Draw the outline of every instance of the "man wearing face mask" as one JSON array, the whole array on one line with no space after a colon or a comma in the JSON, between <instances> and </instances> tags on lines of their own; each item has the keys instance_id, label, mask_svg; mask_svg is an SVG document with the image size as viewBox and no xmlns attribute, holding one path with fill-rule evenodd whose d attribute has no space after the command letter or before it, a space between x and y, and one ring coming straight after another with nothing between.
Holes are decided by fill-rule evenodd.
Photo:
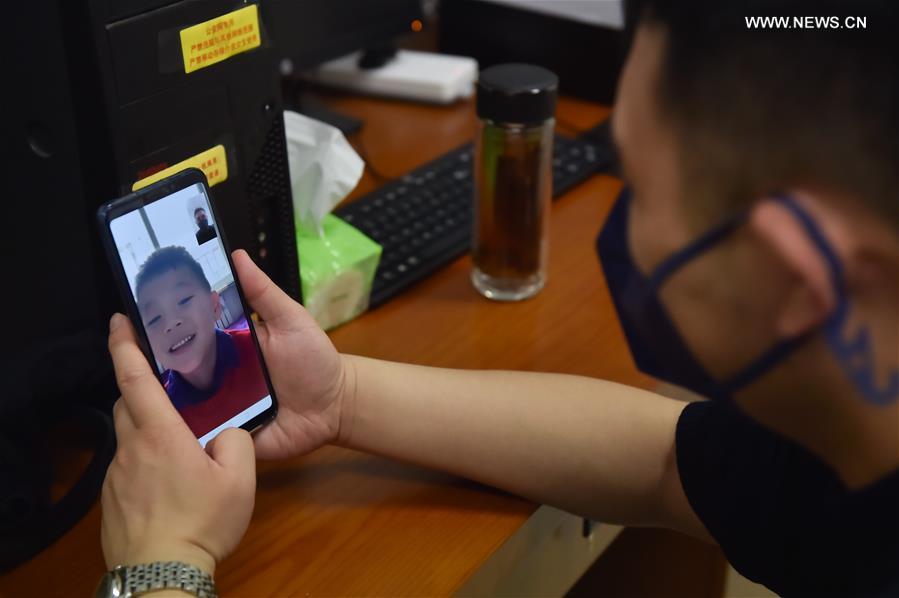
<instances>
[{"instance_id":1,"label":"man wearing face mask","mask_svg":"<svg viewBox=\"0 0 899 598\"><path fill-rule=\"evenodd\" d=\"M233 258L248 300L264 319L258 334L282 405L276 421L255 436L256 454L262 458L286 458L333 443L445 470L601 521L667 527L718 542L736 569L783 595L898 595L899 586L899 101L893 8L885 1L830 2L753 0L739 4L645 0L628 5L635 38L620 82L613 129L629 185L603 227L597 245L605 276L638 367L712 399L688 404L611 382L574 376L520 372L452 371L339 355L305 310L286 296L240 251ZM209 568L235 545L244 529L239 525L215 542L207 541L201 525L179 535L117 536L141 509L139 492L123 507L112 492L103 512L108 562L180 554ZM747 22L750 15L838 14L842 28L765 29ZM133 338L121 326L110 335L117 369L135 372ZM140 468L113 467L106 485L123 487L140 478ZM149 376L125 393L126 403L159 392ZM166 479L190 478L177 462L163 464ZM866 16L867 29L848 28L846 16ZM196 517L221 518L209 509ZM137 444L122 449L144 454Z\"/></svg>"},{"instance_id":2,"label":"man wearing face mask","mask_svg":"<svg viewBox=\"0 0 899 598\"><path fill-rule=\"evenodd\" d=\"M217 237L215 227L209 224L205 209L201 207L199 207L194 210L194 216L197 227L197 230L195 234L198 246L204 243Z\"/></svg>"}]
</instances>

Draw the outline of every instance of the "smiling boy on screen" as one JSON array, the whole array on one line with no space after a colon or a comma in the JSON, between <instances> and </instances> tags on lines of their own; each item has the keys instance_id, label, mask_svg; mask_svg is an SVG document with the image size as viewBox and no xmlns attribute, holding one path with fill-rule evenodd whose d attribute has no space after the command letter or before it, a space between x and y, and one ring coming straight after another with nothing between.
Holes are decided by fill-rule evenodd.
<instances>
[{"instance_id":1,"label":"smiling boy on screen","mask_svg":"<svg viewBox=\"0 0 899 598\"><path fill-rule=\"evenodd\" d=\"M220 297L212 288L199 263L183 247L171 246L158 249L141 266L136 278L135 297L153 354L164 370L162 382L169 397L195 435L200 437L269 394L249 329L221 330L215 324L221 313Z\"/></svg>"}]
</instances>

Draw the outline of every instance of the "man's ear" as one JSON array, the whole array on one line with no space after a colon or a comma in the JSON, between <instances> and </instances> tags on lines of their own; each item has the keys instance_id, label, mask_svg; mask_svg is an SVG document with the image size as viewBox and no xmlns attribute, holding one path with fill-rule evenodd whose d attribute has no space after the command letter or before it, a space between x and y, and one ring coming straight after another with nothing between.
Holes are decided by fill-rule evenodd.
<instances>
[{"instance_id":1,"label":"man's ear","mask_svg":"<svg viewBox=\"0 0 899 598\"><path fill-rule=\"evenodd\" d=\"M220 319L223 309L221 304L221 300L220 295L215 291L211 291L210 297L211 303L216 320Z\"/></svg>"},{"instance_id":2,"label":"man's ear","mask_svg":"<svg viewBox=\"0 0 899 598\"><path fill-rule=\"evenodd\" d=\"M750 211L749 226L761 241L777 256L793 275L794 282L776 320L778 333L785 338L796 337L820 325L834 309L837 300L830 273L825 260L793 213L779 202L772 199L765 199L756 203Z\"/></svg>"}]
</instances>

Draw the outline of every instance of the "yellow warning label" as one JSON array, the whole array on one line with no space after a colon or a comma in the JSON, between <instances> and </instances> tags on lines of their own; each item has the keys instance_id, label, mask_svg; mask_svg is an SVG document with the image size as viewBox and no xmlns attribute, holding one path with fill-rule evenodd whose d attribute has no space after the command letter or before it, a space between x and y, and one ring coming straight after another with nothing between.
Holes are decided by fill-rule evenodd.
<instances>
[{"instance_id":1,"label":"yellow warning label","mask_svg":"<svg viewBox=\"0 0 899 598\"><path fill-rule=\"evenodd\" d=\"M135 191L190 167L198 168L203 171L207 178L207 182L210 187L227 180L228 174L225 149L223 145L218 145L207 150L135 182L132 186L132 191Z\"/></svg>"},{"instance_id":2,"label":"yellow warning label","mask_svg":"<svg viewBox=\"0 0 899 598\"><path fill-rule=\"evenodd\" d=\"M260 38L257 5L252 4L245 7L180 31L185 73L190 73L225 60L235 55L260 46Z\"/></svg>"}]
</instances>

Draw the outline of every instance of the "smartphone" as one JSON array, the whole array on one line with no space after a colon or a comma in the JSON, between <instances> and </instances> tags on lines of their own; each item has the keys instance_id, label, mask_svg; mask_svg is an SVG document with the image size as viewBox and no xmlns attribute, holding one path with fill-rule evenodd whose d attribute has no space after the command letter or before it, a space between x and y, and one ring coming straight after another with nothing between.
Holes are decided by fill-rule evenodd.
<instances>
[{"instance_id":1,"label":"smartphone","mask_svg":"<svg viewBox=\"0 0 899 598\"><path fill-rule=\"evenodd\" d=\"M187 169L99 208L98 217L103 244L143 351L156 371L169 398L203 446L224 430L233 426L253 431L276 417L277 402L256 335L254 325L231 260L221 221L217 216L203 172L197 169Z\"/></svg>"}]
</instances>

